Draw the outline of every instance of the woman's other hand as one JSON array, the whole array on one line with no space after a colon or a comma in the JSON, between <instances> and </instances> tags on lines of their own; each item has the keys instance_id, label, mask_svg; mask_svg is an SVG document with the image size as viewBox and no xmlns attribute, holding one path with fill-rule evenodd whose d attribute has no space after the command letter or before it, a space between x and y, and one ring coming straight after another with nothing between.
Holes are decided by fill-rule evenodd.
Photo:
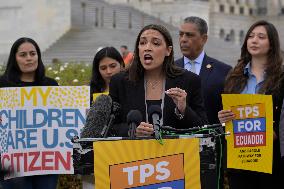
<instances>
[{"instance_id":1,"label":"woman's other hand","mask_svg":"<svg viewBox=\"0 0 284 189\"><path fill-rule=\"evenodd\" d=\"M230 110L222 110L218 112L218 116L219 120L221 123L225 123L230 121L234 119L235 118L235 114Z\"/></svg>"},{"instance_id":2,"label":"woman's other hand","mask_svg":"<svg viewBox=\"0 0 284 189\"><path fill-rule=\"evenodd\" d=\"M141 122L139 126L136 129L136 136L138 137L147 136L151 136L154 132L153 125L145 122Z\"/></svg>"}]
</instances>

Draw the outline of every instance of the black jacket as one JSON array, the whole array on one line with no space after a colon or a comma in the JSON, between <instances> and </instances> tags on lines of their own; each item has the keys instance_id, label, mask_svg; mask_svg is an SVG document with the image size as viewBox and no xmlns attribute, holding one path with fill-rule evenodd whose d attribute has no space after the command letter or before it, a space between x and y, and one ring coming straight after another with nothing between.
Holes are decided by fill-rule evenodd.
<instances>
[{"instance_id":1,"label":"black jacket","mask_svg":"<svg viewBox=\"0 0 284 189\"><path fill-rule=\"evenodd\" d=\"M207 119L203 104L203 100L201 90L201 82L199 76L190 72L186 71L181 75L174 78L166 77L166 81L165 90L172 88L177 87L184 89L187 93L187 105L184 118L181 120L179 120L174 112L175 107L176 107L173 101L169 96L165 95L164 101L163 118L163 125L171 126L177 128L188 128L197 126L201 126L207 123ZM116 122L121 123L125 123L127 115L130 110L139 110L142 114L143 120L145 123L146 117L145 92L144 87L144 78L141 78L136 84L126 79L127 73L123 72L112 77L110 84L110 91L109 93L113 100L121 105L120 116L116 120ZM127 135L128 126L124 126L127 128L118 128L122 131L123 129L122 135Z\"/></svg>"},{"instance_id":2,"label":"black jacket","mask_svg":"<svg viewBox=\"0 0 284 189\"><path fill-rule=\"evenodd\" d=\"M19 87L36 86L58 86L58 85L57 81L53 79L48 77L44 77L42 80L43 81L34 82L30 82L14 81L8 80L7 77L3 76L1 76L0 79L0 88L11 87Z\"/></svg>"}]
</instances>

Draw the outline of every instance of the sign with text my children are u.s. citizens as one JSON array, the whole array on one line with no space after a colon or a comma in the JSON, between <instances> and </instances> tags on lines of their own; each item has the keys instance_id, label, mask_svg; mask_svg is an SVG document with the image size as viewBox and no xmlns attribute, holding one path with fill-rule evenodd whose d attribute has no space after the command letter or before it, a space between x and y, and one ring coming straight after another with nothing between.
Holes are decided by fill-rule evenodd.
<instances>
[{"instance_id":1,"label":"sign with text my children are u.s. citizens","mask_svg":"<svg viewBox=\"0 0 284 189\"><path fill-rule=\"evenodd\" d=\"M200 189L200 170L199 147L199 139L189 139L164 139L164 144L162 145L154 139L144 140L131 140L109 141L100 141L94 142L94 158L95 188L104 189L189 189Z\"/></svg>"},{"instance_id":2,"label":"sign with text my children are u.s. citizens","mask_svg":"<svg viewBox=\"0 0 284 189\"><path fill-rule=\"evenodd\" d=\"M53 87L34 87L12 88L4 88L0 89L0 144L1 162L2 166L8 169L13 173L6 178L34 175L49 174L73 174L72 157L71 158L73 145L70 140L73 136L78 135L85 122L86 115L86 111L89 107L89 102L90 96L89 87L85 86L61 87L55 86Z\"/></svg>"},{"instance_id":3,"label":"sign with text my children are u.s. citizens","mask_svg":"<svg viewBox=\"0 0 284 189\"><path fill-rule=\"evenodd\" d=\"M273 140L273 110L272 95L244 94L222 94L223 108L225 110L230 110L234 113L235 117L231 122L226 123L226 131L228 131L232 134L226 137L227 141L227 167L230 168L240 169L268 173L272 173Z\"/></svg>"}]
</instances>

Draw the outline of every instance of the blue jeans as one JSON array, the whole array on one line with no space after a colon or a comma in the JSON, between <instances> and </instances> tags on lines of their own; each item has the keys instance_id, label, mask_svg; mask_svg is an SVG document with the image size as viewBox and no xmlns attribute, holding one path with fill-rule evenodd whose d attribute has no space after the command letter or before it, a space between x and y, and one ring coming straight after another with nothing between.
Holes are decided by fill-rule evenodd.
<instances>
[{"instance_id":1,"label":"blue jeans","mask_svg":"<svg viewBox=\"0 0 284 189\"><path fill-rule=\"evenodd\" d=\"M36 176L32 176L20 177L11 179L3 181L3 189L56 189L57 185L58 175L34 175Z\"/></svg>"}]
</instances>

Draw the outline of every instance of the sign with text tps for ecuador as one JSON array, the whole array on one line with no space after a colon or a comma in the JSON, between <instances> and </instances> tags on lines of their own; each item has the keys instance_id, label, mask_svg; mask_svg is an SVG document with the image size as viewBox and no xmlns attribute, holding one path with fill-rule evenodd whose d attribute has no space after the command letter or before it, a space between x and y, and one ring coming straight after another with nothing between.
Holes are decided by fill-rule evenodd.
<instances>
[{"instance_id":1,"label":"sign with text tps for ecuador","mask_svg":"<svg viewBox=\"0 0 284 189\"><path fill-rule=\"evenodd\" d=\"M162 145L155 140L131 140L109 141L102 141L94 142L94 162L95 184L95 188L106 189L159 189L200 189L200 170L199 147L199 139L164 139L164 145Z\"/></svg>"},{"instance_id":2,"label":"sign with text tps for ecuador","mask_svg":"<svg viewBox=\"0 0 284 189\"><path fill-rule=\"evenodd\" d=\"M85 122L86 115L86 111L89 107L90 92L89 87L85 86L75 87L36 87L14 88L6 88L0 89L0 142L1 164L13 172L8 178L31 175L52 174L74 174L71 157L73 145L70 140L74 135L78 135Z\"/></svg>"},{"instance_id":3,"label":"sign with text tps for ecuador","mask_svg":"<svg viewBox=\"0 0 284 189\"><path fill-rule=\"evenodd\" d=\"M272 96L270 95L235 94L223 94L222 97L223 105L223 109L232 111L235 115L235 119L226 124L226 131L230 131L231 135L227 136L227 167L231 168L255 171L267 173L272 173L273 136L273 111Z\"/></svg>"}]
</instances>

